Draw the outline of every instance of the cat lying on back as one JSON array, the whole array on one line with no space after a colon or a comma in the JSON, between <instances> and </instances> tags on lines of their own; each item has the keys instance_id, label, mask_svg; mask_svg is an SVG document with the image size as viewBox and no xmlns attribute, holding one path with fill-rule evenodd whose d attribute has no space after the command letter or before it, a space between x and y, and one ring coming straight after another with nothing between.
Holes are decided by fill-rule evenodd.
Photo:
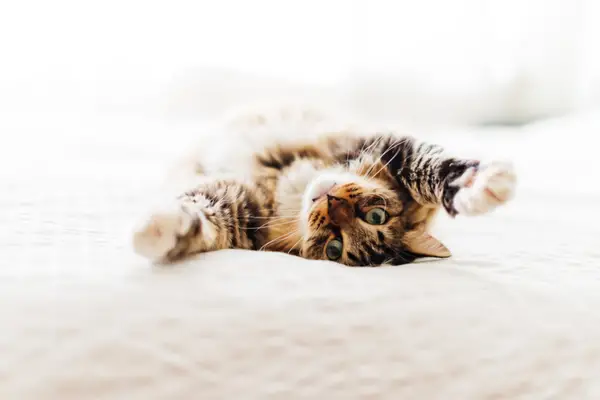
<instances>
[{"instance_id":1,"label":"cat lying on back","mask_svg":"<svg viewBox=\"0 0 600 400\"><path fill-rule=\"evenodd\" d=\"M202 183L189 188L166 206L150 213L134 234L133 242L136 253L155 261L173 261L192 254L230 248L287 252L309 259L334 261L350 266L371 266L409 263L420 257L450 257L450 251L428 232L430 223L438 210L443 209L453 217L457 215L473 216L486 213L507 202L513 195L516 176L510 163L486 162L449 157L439 146L422 143L411 137L401 137L386 133L359 134L323 132L320 138L300 144L273 144L254 154L249 164L241 167L239 176L228 178L206 175ZM269 115L256 114L244 117L250 126L270 124ZM224 167L232 161L225 155L221 159ZM280 136L285 137L287 131L280 131ZM237 129L245 130L242 123Z\"/></svg>"}]
</instances>

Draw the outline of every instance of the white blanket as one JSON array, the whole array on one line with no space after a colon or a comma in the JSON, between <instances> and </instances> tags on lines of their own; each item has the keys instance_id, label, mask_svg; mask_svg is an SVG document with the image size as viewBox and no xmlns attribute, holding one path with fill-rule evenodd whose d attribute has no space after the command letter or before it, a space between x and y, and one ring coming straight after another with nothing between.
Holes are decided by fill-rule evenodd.
<instances>
[{"instance_id":1,"label":"white blanket","mask_svg":"<svg viewBox=\"0 0 600 400\"><path fill-rule=\"evenodd\" d=\"M436 139L477 154L493 153L515 160L521 178L516 199L507 207L486 217L439 219L439 233L454 255L452 259L395 267L349 269L333 263L308 261L282 254L228 251L202 255L173 267L152 266L131 253L126 230L148 191L163 174L166 159L183 145L174 139L165 144L164 135L189 137L195 126L165 125L159 121L111 116L28 113L4 115L0 127L7 142L0 149L0 296L0 398L4 400L141 399L600 399L600 223L597 153L585 139L600 131L599 115L585 115L518 128L447 131Z\"/></svg>"}]
</instances>

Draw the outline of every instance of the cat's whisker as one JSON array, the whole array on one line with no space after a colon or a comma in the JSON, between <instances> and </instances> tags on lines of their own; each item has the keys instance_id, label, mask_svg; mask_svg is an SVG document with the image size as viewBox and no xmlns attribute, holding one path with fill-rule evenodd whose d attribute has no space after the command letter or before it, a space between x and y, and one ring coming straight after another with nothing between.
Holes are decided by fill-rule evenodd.
<instances>
[{"instance_id":1,"label":"cat's whisker","mask_svg":"<svg viewBox=\"0 0 600 400\"><path fill-rule=\"evenodd\" d=\"M391 151L394 150L399 147L400 143L401 142L398 142L393 144L378 158L377 162L374 163L366 174L367 177L372 178L376 176L392 162L398 155L398 153L394 154L387 163L374 174L370 176L371 169L377 165L377 163L381 163L381 161L386 154Z\"/></svg>"},{"instance_id":2,"label":"cat's whisker","mask_svg":"<svg viewBox=\"0 0 600 400\"><path fill-rule=\"evenodd\" d=\"M371 155L372 155L379 143L383 140L383 136L379 136L381 137L377 137L365 150L360 152Z\"/></svg>"},{"instance_id":3,"label":"cat's whisker","mask_svg":"<svg viewBox=\"0 0 600 400\"><path fill-rule=\"evenodd\" d=\"M269 220L274 219L283 219L290 218L288 219L297 218L299 212L298 210L298 213L296 213L292 215L283 215L277 214L277 216L275 217L271 216L267 217L257 216L251 216L247 218L249 219L265 219ZM239 218L242 219L244 218Z\"/></svg>"},{"instance_id":4,"label":"cat's whisker","mask_svg":"<svg viewBox=\"0 0 600 400\"><path fill-rule=\"evenodd\" d=\"M284 206L280 204L275 208L270 208L272 209L265 208L265 210L270 211L275 211L278 213L290 212L291 213L296 213L300 211L300 208L294 208L284 207Z\"/></svg>"},{"instance_id":5,"label":"cat's whisker","mask_svg":"<svg viewBox=\"0 0 600 400\"><path fill-rule=\"evenodd\" d=\"M255 230L265 228L269 228L273 227L289 225L294 224L298 222L298 220L295 216L294 218L278 218L265 222L259 226L258 227L248 228L247 229ZM248 222L248 220L242 219L238 219L238 221L243 222Z\"/></svg>"},{"instance_id":6,"label":"cat's whisker","mask_svg":"<svg viewBox=\"0 0 600 400\"><path fill-rule=\"evenodd\" d=\"M372 177L375 177L382 171L394 160L397 155L397 153L393 155L388 162L375 173Z\"/></svg>"},{"instance_id":7,"label":"cat's whisker","mask_svg":"<svg viewBox=\"0 0 600 400\"><path fill-rule=\"evenodd\" d=\"M367 164L369 162L368 158L372 158L373 154L375 151L378 145L382 140L383 137L378 137L365 149L363 143L363 146L359 154L359 162L358 166L359 170L362 169L363 165Z\"/></svg>"},{"instance_id":8,"label":"cat's whisker","mask_svg":"<svg viewBox=\"0 0 600 400\"><path fill-rule=\"evenodd\" d=\"M301 236L300 238L290 249L287 253L290 254L299 243L300 245L300 241L301 242L303 238Z\"/></svg>"},{"instance_id":9,"label":"cat's whisker","mask_svg":"<svg viewBox=\"0 0 600 400\"><path fill-rule=\"evenodd\" d=\"M299 232L299 229L297 229L284 235L278 237L268 242L259 249L259 251L261 251L270 245L273 244L283 241L290 237Z\"/></svg>"},{"instance_id":10,"label":"cat's whisker","mask_svg":"<svg viewBox=\"0 0 600 400\"><path fill-rule=\"evenodd\" d=\"M278 227L293 224L298 222L295 220L291 220L293 221L283 222L279 222L274 224L268 223L265 224L260 226L260 227L254 229L259 229L267 227L270 228L274 227Z\"/></svg>"},{"instance_id":11,"label":"cat's whisker","mask_svg":"<svg viewBox=\"0 0 600 400\"><path fill-rule=\"evenodd\" d=\"M289 225L296 223L298 222L296 221L290 221L288 222L282 222L273 224L269 223L264 224L257 227L252 227L242 228L245 230L257 230L265 228L271 228L284 226Z\"/></svg>"},{"instance_id":12,"label":"cat's whisker","mask_svg":"<svg viewBox=\"0 0 600 400\"><path fill-rule=\"evenodd\" d=\"M370 160L371 165L364 175L369 178L372 176L370 174L372 170L376 165L381 162L382 158L390 151L394 148L394 144L391 146L378 157L375 159ZM371 158L374 154L370 154Z\"/></svg>"},{"instance_id":13,"label":"cat's whisker","mask_svg":"<svg viewBox=\"0 0 600 400\"><path fill-rule=\"evenodd\" d=\"M298 220L299 216L299 213L296 214L292 216L289 216L273 217L266 220L266 223L273 222L283 221L288 220Z\"/></svg>"},{"instance_id":14,"label":"cat's whisker","mask_svg":"<svg viewBox=\"0 0 600 400\"><path fill-rule=\"evenodd\" d=\"M273 212L277 212L278 214L284 212L289 212L293 213L298 212L301 210L299 209L285 208L280 205L275 207L269 208L265 207L261 209L264 211Z\"/></svg>"},{"instance_id":15,"label":"cat's whisker","mask_svg":"<svg viewBox=\"0 0 600 400\"><path fill-rule=\"evenodd\" d=\"M293 215L295 216L284 216L278 217L258 218L249 218L249 220L259 221L264 222L272 222L286 220L293 220L298 219L298 215Z\"/></svg>"},{"instance_id":16,"label":"cat's whisker","mask_svg":"<svg viewBox=\"0 0 600 400\"><path fill-rule=\"evenodd\" d=\"M287 214L282 214L278 213L273 215L274 216L261 217L263 216L253 216L250 218L259 219L264 219L283 218L295 218L298 214L299 210L298 212Z\"/></svg>"}]
</instances>

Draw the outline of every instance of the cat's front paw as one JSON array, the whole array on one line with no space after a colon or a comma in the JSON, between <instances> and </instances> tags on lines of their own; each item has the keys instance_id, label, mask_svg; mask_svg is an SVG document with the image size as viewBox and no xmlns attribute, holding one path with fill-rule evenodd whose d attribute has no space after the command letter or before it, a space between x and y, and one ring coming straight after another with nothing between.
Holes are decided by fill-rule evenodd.
<instances>
[{"instance_id":1,"label":"cat's front paw","mask_svg":"<svg viewBox=\"0 0 600 400\"><path fill-rule=\"evenodd\" d=\"M134 232L133 237L133 248L136 253L151 260L160 260L165 258L177 245L179 239L188 234L195 222L193 216L181 208L181 206L175 204L171 206L152 213Z\"/></svg>"},{"instance_id":2,"label":"cat's front paw","mask_svg":"<svg viewBox=\"0 0 600 400\"><path fill-rule=\"evenodd\" d=\"M515 192L516 182L516 174L513 165L508 162L492 162L487 164L483 164L477 168L470 168L452 184L460 187L453 200L453 208L460 214L472 216L479 215L489 212L513 198Z\"/></svg>"}]
</instances>

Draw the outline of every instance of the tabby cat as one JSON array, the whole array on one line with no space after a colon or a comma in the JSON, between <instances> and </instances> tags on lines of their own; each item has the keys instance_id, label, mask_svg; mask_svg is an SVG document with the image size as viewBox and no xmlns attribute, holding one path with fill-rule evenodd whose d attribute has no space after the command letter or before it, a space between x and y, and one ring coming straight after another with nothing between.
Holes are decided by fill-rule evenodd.
<instances>
[{"instance_id":1,"label":"tabby cat","mask_svg":"<svg viewBox=\"0 0 600 400\"><path fill-rule=\"evenodd\" d=\"M334 261L350 266L372 266L409 263L420 257L450 257L450 251L429 233L430 222L441 207L452 217L459 215L472 216L486 213L507 202L514 194L515 174L511 165L503 162L482 163L477 160L454 158L445 154L439 146L423 143L411 137L403 137L388 133L360 135L345 133L325 133L319 138L299 144L273 144L253 155L250 165L246 165L249 176L230 177L206 176L203 182L192 187L175 197L169 205L150 213L133 235L134 251L152 261L169 262L195 253L234 248L285 252L309 259ZM255 124L265 124L269 121L259 115L253 120Z\"/></svg>"}]
</instances>

